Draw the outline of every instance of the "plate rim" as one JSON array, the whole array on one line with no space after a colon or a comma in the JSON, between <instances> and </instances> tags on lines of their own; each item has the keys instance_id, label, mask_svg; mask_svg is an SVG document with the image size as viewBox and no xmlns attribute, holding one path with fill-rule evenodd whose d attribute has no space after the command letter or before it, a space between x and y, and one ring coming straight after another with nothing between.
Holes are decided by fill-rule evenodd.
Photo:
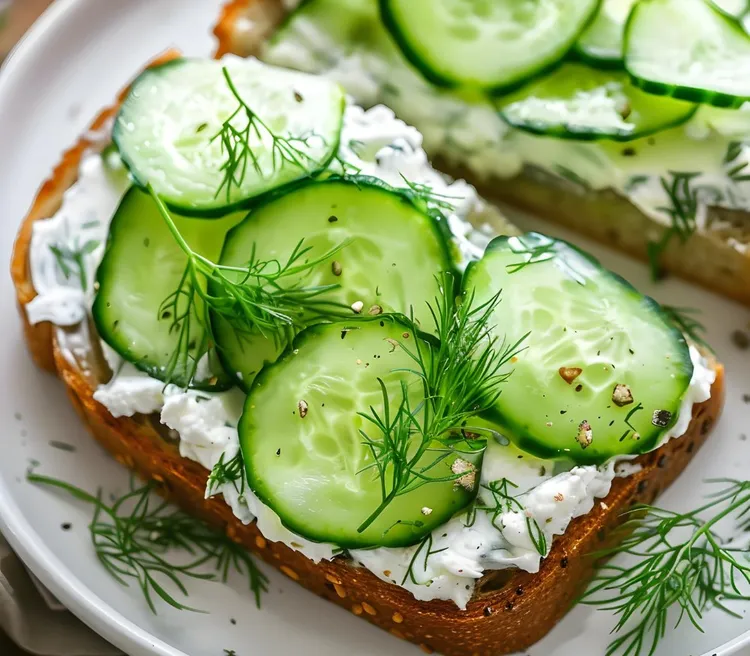
<instances>
[{"instance_id":1,"label":"plate rim","mask_svg":"<svg viewBox=\"0 0 750 656\"><path fill-rule=\"evenodd\" d=\"M134 649L158 656L190 656L168 645L141 628L117 611L80 581L72 571L62 563L31 526L15 503L5 480L0 475L0 531L23 562L40 581L81 621L114 646L125 651ZM59 22L68 14L91 0L56 0L45 11L14 47L0 68L0 104L14 85L19 75L23 76L30 56L44 41L47 34L56 29Z\"/></svg>"},{"instance_id":2,"label":"plate rim","mask_svg":"<svg viewBox=\"0 0 750 656\"><path fill-rule=\"evenodd\" d=\"M84 584L54 553L34 530L14 501L5 479L0 474L0 531L23 562L32 572L75 616L114 646L123 650L135 649L157 656L190 656L186 653L170 646L129 620ZM0 68L0 106L19 75L23 75L27 62L36 49L44 42L46 34L56 29L65 16L94 0L55 0L17 43ZM702 656L729 656L750 645L750 629L707 652Z\"/></svg>"}]
</instances>

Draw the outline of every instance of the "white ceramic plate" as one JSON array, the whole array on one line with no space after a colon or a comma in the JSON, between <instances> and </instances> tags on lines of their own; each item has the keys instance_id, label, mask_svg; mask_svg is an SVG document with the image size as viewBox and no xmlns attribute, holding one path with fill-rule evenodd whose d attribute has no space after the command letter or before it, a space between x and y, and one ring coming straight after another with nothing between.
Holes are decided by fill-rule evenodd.
<instances>
[{"instance_id":1,"label":"white ceramic plate","mask_svg":"<svg viewBox=\"0 0 750 656\"><path fill-rule=\"evenodd\" d=\"M128 475L88 438L65 398L61 383L35 369L24 349L10 279L0 277L0 355L1 371L0 420L5 431L0 466L0 528L37 576L79 617L130 655L219 656L231 648L240 656L268 653L338 656L413 655L420 652L310 594L274 572L261 612L256 610L243 582L191 584L190 603L211 612L201 615L164 609L156 617L148 611L138 590L121 587L102 570L89 545L87 527L91 511L64 497L29 485L23 479L30 461L39 461L39 471L74 482L87 489L124 490ZM58 0L12 56L0 76L0 262L8 263L15 232L41 180L96 113L149 58L172 44L191 54L208 54L214 45L208 31L219 9L219 0ZM660 503L674 509L698 503L704 478L720 476L745 477L750 469L750 448L739 436L750 431L750 406L742 397L750 392L750 353L734 346L729 336L736 328L750 333L750 312L676 280L653 287L645 267L602 248L583 243L611 267L642 288L671 303L701 308L711 341L728 366L728 402L725 414L709 443ZM739 620L714 612L706 618L704 635L684 625L661 644L660 656L736 655L750 640L750 616ZM605 652L612 617L579 607L549 637L528 652L534 656L564 656L576 653L596 656ZM51 439L76 445L76 453L61 451L50 446ZM545 228L538 222L520 218L524 226ZM72 522L72 530L62 531L64 522Z\"/></svg>"}]
</instances>

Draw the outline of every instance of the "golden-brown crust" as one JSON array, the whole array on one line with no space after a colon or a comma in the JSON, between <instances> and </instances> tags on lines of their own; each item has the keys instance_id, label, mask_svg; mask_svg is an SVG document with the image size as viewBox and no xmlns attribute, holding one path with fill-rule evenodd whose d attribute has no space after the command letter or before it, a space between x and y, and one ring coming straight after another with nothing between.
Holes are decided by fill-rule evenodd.
<instances>
[{"instance_id":1,"label":"golden-brown crust","mask_svg":"<svg viewBox=\"0 0 750 656\"><path fill-rule=\"evenodd\" d=\"M55 367L52 349L52 324L45 322L31 325L23 308L37 295L32 283L28 260L28 254L34 222L54 215L61 206L64 192L77 180L80 162L84 155L92 149L99 147L96 140L90 137L105 127L117 112L117 107L127 92L127 88L120 93L117 104L104 109L91 124L86 134L80 138L74 146L64 153L61 160L54 169L51 177L42 184L28 213L17 235L12 254L10 272L14 284L27 344L36 364L41 368L54 373ZM177 50L168 50L153 60L148 66L155 66L180 56Z\"/></svg>"},{"instance_id":2,"label":"golden-brown crust","mask_svg":"<svg viewBox=\"0 0 750 656\"><path fill-rule=\"evenodd\" d=\"M612 529L621 522L621 513L635 503L649 503L676 478L704 442L721 411L723 396L723 369L719 366L710 401L693 407L693 419L686 435L637 460L643 469L629 478L615 478L609 495L588 514L573 521L564 535L555 539L550 553L537 574L508 570L491 573L481 580L479 590L464 612L448 601L419 602L402 587L381 581L374 574L340 560L316 564L284 544L267 542L254 524L243 526L222 499L204 499L207 472L198 464L180 457L175 447L165 442L146 418L113 418L106 409L93 399L93 388L55 343L55 364L74 406L94 437L121 462L148 480L160 481L165 495L191 513L226 531L232 538L311 591L360 616L403 639L450 656L498 656L524 650L542 638L562 618L593 574L594 559L588 555L613 543Z\"/></svg>"},{"instance_id":3,"label":"golden-brown crust","mask_svg":"<svg viewBox=\"0 0 750 656\"><path fill-rule=\"evenodd\" d=\"M465 178L475 185L487 200L527 211L573 229L606 245L615 247L643 261L648 261L649 243L659 241L667 228L656 223L625 198L611 191L582 191L547 176L540 177L528 169L512 179L480 179L469 170L438 161L437 168L457 178ZM745 244L750 241L747 213L711 208L708 219L719 223L722 228L694 234L686 243L675 237L660 258L660 264L665 272L670 272L750 306L750 250L746 253L734 246L732 240ZM224 9L215 30L221 54L231 53L243 56L257 54L263 42L283 20L285 14L281 0L232 0ZM249 29L253 23L261 24L263 29Z\"/></svg>"},{"instance_id":4,"label":"golden-brown crust","mask_svg":"<svg viewBox=\"0 0 750 656\"><path fill-rule=\"evenodd\" d=\"M218 47L214 57L219 58L226 54L232 54L245 57L251 55L257 54L256 47L263 43L273 32L283 19L286 13L281 3L277 0L231 0L224 5L219 19L214 29L214 34L217 38Z\"/></svg>"},{"instance_id":5,"label":"golden-brown crust","mask_svg":"<svg viewBox=\"0 0 750 656\"><path fill-rule=\"evenodd\" d=\"M12 272L29 349L39 365L57 374L65 384L72 403L94 437L125 465L139 473L144 479L160 481L163 494L190 512L226 531L231 537L310 590L403 639L450 656L496 656L522 650L539 640L560 620L592 573L593 559L587 555L607 545L624 509L636 502L649 502L680 473L703 442L721 411L723 396L723 370L719 364L711 399L693 408L693 420L685 436L638 460L643 469L628 479L615 479L610 494L587 515L574 520L565 535L556 539L538 574L507 570L488 574L480 582L478 591L465 612L446 601L417 602L405 589L382 581L371 573L341 560L316 564L281 543L269 543L253 525L242 526L222 499L204 499L207 471L195 462L180 457L175 446L163 440L149 417L115 418L93 398L96 382L90 371L83 371L59 344L57 332L48 324L29 326L23 306L36 295L29 276L28 253L33 221L50 216L59 208L64 191L75 181L82 154L94 144L83 138L63 159L50 180L44 184L20 230L13 255ZM99 128L116 110L109 107L92 125Z\"/></svg>"}]
</instances>

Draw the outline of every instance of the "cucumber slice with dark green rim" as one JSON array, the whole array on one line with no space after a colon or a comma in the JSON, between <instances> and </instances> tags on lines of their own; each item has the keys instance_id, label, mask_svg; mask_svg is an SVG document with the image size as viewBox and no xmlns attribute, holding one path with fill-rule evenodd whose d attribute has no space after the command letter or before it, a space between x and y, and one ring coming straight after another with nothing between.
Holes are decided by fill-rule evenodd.
<instances>
[{"instance_id":1,"label":"cucumber slice with dark green rim","mask_svg":"<svg viewBox=\"0 0 750 656\"><path fill-rule=\"evenodd\" d=\"M583 32L575 46L576 53L583 59L594 66L606 68L620 68L623 62L623 37L625 24L632 8L638 0L604 0L594 20L588 28Z\"/></svg>"},{"instance_id":2,"label":"cucumber slice with dark green rim","mask_svg":"<svg viewBox=\"0 0 750 656\"><path fill-rule=\"evenodd\" d=\"M684 395L689 385L693 368L685 337L670 325L660 306L584 253L566 243L533 232L521 237L500 237L492 241L481 261L470 264L464 279L464 290L475 292L480 303L503 289L503 303L498 312L497 328L500 338L514 339L528 332L527 349L518 355L514 370L489 416L503 426L507 436L521 448L541 458L568 458L578 463L601 463L617 455L642 453L654 449L663 433L676 422Z\"/></svg>"},{"instance_id":3,"label":"cucumber slice with dark green rim","mask_svg":"<svg viewBox=\"0 0 750 656\"><path fill-rule=\"evenodd\" d=\"M547 76L524 87L515 93L498 100L500 116L511 126L525 131L548 136L581 140L608 139L627 142L685 122L696 112L697 105L688 102L648 94L630 84L627 73L597 70L582 64L570 63L564 65Z\"/></svg>"},{"instance_id":4,"label":"cucumber slice with dark green rim","mask_svg":"<svg viewBox=\"0 0 750 656\"><path fill-rule=\"evenodd\" d=\"M664 95L724 107L738 106L750 97L750 39L737 21L723 14L705 0L651 0L635 5L627 24L625 35L625 65L635 84L652 94Z\"/></svg>"},{"instance_id":5,"label":"cucumber slice with dark green rim","mask_svg":"<svg viewBox=\"0 0 750 656\"><path fill-rule=\"evenodd\" d=\"M171 208L186 215L215 216L246 205L254 198L284 185L323 172L337 152L343 118L344 98L338 85L320 78L264 65L253 59L242 60L234 58L222 61L181 59L147 70L135 81L115 121L113 139L137 183L145 187L149 184ZM227 137L235 153L232 159L220 134L227 120L238 135ZM255 114L251 124L247 113L231 89L224 68L241 98ZM226 167L231 160L238 167L231 172ZM246 140L250 147L244 147L241 140Z\"/></svg>"},{"instance_id":6,"label":"cucumber slice with dark green rim","mask_svg":"<svg viewBox=\"0 0 750 656\"><path fill-rule=\"evenodd\" d=\"M199 348L206 338L199 319L202 308L199 302L190 316L190 334L184 348L178 350L180 331L170 311L159 312L162 304L178 287L187 263L187 257L175 241L151 196L133 186L125 195L112 220L105 254L97 272L98 291L93 305L92 314L99 336L122 357L153 377L179 386L218 390L230 387L233 381L225 374L212 349L205 353ZM227 231L241 220L243 214L237 214L208 222L173 215L173 219L189 245L199 253L213 260L219 256ZM198 367L197 378L191 380L191 372L204 356L208 359ZM170 364L175 353L182 353L171 371Z\"/></svg>"},{"instance_id":7,"label":"cucumber slice with dark green rim","mask_svg":"<svg viewBox=\"0 0 750 656\"><path fill-rule=\"evenodd\" d=\"M383 379L392 405L400 403L400 381L405 381L414 395L412 407L419 405L422 388L415 375L404 370L414 368L414 363L399 344L419 339L408 327L389 316L369 321L320 325L305 330L294 340L293 349L261 373L248 396L238 430L250 487L263 503L275 511L288 529L310 540L333 543L343 548L394 547L411 545L466 506L475 494L452 481L432 482L396 498L364 532L357 530L381 503L381 480L375 470L368 468L374 459L359 430L376 440L373 426L359 414L372 408L383 414L382 392L377 378ZM456 457L445 459L430 473L449 477ZM482 453L462 454L463 459L479 467ZM434 462L435 453L425 454L425 465Z\"/></svg>"},{"instance_id":8,"label":"cucumber slice with dark green rim","mask_svg":"<svg viewBox=\"0 0 750 656\"><path fill-rule=\"evenodd\" d=\"M742 19L750 13L750 2L747 0L710 0L711 4L724 14L732 18L738 19Z\"/></svg>"},{"instance_id":9,"label":"cucumber slice with dark green rim","mask_svg":"<svg viewBox=\"0 0 750 656\"><path fill-rule=\"evenodd\" d=\"M254 245L257 258L286 262L301 238L304 246L311 248L308 257L312 260L325 254L342 243L348 243L328 262L307 272L301 280L289 279L289 285L297 283L307 286L338 284L340 288L325 297L359 309L363 316L394 311L408 314L413 307L416 318L429 322L426 303L432 300L437 292L436 275L453 268L447 237L447 226L426 213L425 208L409 191L395 190L375 178L360 177L354 180L331 179L307 182L254 209L244 221L229 233L219 264L230 266L244 265ZM292 335L282 335L276 341L259 335L239 334L224 320L216 319L213 329L226 370L238 374L239 384L247 390L262 367L278 358Z\"/></svg>"},{"instance_id":10,"label":"cucumber slice with dark green rim","mask_svg":"<svg viewBox=\"0 0 750 656\"><path fill-rule=\"evenodd\" d=\"M513 87L557 64L570 49L598 11L600 0L536 0L532 3L512 0L379 0L382 20L409 60L434 84L452 87L475 87L497 91Z\"/></svg>"}]
</instances>

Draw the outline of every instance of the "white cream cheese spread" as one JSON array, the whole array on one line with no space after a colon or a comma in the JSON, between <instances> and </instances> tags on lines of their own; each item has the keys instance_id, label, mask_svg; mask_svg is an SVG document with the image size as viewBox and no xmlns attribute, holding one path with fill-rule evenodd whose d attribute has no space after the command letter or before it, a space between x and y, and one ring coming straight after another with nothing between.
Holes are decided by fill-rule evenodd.
<instances>
[{"instance_id":1,"label":"white cream cheese spread","mask_svg":"<svg viewBox=\"0 0 750 656\"><path fill-rule=\"evenodd\" d=\"M606 497L614 476L633 473L628 462L611 462L603 466L575 466L536 459L507 443L491 442L484 458L481 481L485 484L505 478L515 483L522 510L493 515L480 510L472 522L459 515L433 533L429 542L407 548L380 548L350 552L353 560L383 579L407 588L418 599L449 599L464 608L484 571L514 567L536 572L542 557L534 544L527 519L536 520L550 546L553 536L564 533L571 520L590 511L596 499ZM129 182L116 163L92 153L82 163L78 182L70 189L59 212L50 219L35 223L30 256L32 278L39 296L26 308L31 322L50 321L60 326L72 326L85 318L93 297L94 273L101 258L110 220ZM104 344L104 354L115 375L97 390L94 397L116 417L159 412L162 423L180 434L180 454L212 470L220 461L229 462L240 450L237 429L244 396L238 390L216 393L183 390L156 380L122 360ZM349 163L396 186L404 186L403 176L410 181L430 185L435 192L450 198L457 208L448 220L466 258L481 255L489 235L472 229L466 217L495 212L478 198L474 189L462 181L452 182L431 167L422 148L420 132L395 118L392 111L380 106L367 111L351 105L346 109L340 157ZM215 486L209 481L207 496L221 494L242 522L257 520L259 528L268 540L281 541L316 561L333 558L340 550L335 545L311 542L287 530L273 511L261 503L241 480ZM681 435L689 425L693 404L708 400L715 375L695 348L691 348L694 371L677 423L664 439ZM66 275L55 252L63 248L80 254L78 275ZM95 245L81 249L89 241Z\"/></svg>"}]
</instances>

